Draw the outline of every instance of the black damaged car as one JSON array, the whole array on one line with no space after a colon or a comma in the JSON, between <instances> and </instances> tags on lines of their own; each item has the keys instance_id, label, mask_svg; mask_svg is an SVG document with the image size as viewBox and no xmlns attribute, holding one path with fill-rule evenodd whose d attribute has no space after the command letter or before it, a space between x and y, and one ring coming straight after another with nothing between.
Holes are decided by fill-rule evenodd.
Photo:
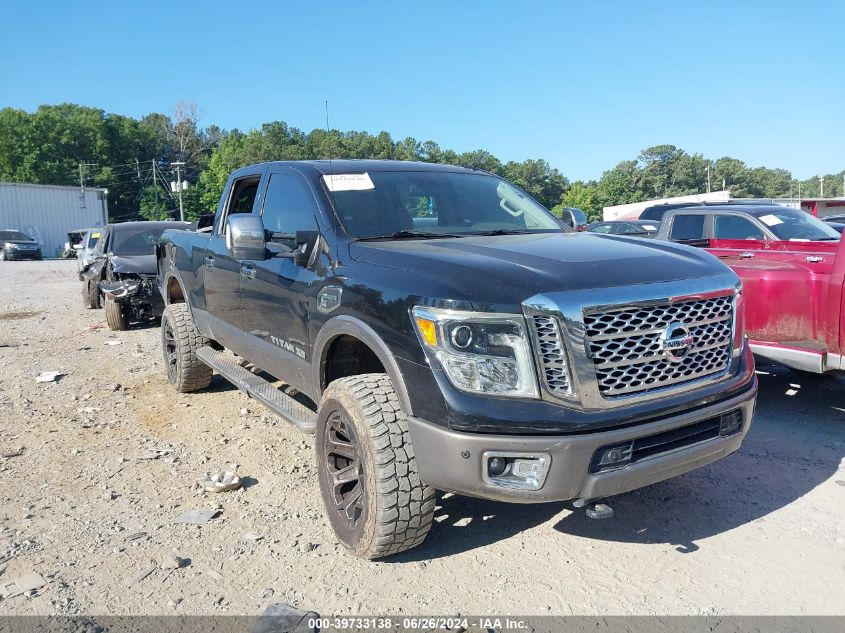
<instances>
[{"instance_id":1,"label":"black damaged car","mask_svg":"<svg viewBox=\"0 0 845 633\"><path fill-rule=\"evenodd\" d=\"M34 240L22 232L17 230L0 230L0 261L29 259L34 260L42 260L42 253L40 245Z\"/></svg>"},{"instance_id":2,"label":"black damaged car","mask_svg":"<svg viewBox=\"0 0 845 633\"><path fill-rule=\"evenodd\" d=\"M130 323L150 320L161 316L164 305L156 286L157 267L155 253L155 244L165 229L189 229L189 223L167 221L163 222L130 222L106 225L95 250L93 260L82 269L80 276L84 306L88 308L99 308L105 305L107 323L111 329L117 331L126 330Z\"/></svg>"}]
</instances>

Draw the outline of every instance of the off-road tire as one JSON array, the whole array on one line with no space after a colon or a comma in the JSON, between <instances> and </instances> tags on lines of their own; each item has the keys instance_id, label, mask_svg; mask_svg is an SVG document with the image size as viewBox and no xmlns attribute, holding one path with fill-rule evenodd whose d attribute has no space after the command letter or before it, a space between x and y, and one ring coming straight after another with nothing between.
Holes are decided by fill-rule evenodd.
<instances>
[{"instance_id":1,"label":"off-road tire","mask_svg":"<svg viewBox=\"0 0 845 633\"><path fill-rule=\"evenodd\" d=\"M321 398L315 442L320 490L330 523L339 541L355 554L369 560L399 553L421 544L431 527L435 506L436 490L419 479L407 420L390 379L386 374L364 374L338 379L330 384ZM328 451L330 433L344 417L355 439L359 481L362 485L361 515L354 526L337 503L330 470L337 467Z\"/></svg>"},{"instance_id":2,"label":"off-road tire","mask_svg":"<svg viewBox=\"0 0 845 633\"><path fill-rule=\"evenodd\" d=\"M200 390L209 386L214 371L199 359L196 353L199 348L209 344L209 340L202 336L196 328L189 309L185 303L167 305L161 318L161 335L165 364L169 381L175 390L182 393Z\"/></svg>"},{"instance_id":3,"label":"off-road tire","mask_svg":"<svg viewBox=\"0 0 845 633\"><path fill-rule=\"evenodd\" d=\"M128 321L126 311L122 305L114 301L113 299L106 297L105 304L106 321L110 329L114 331L124 331L128 329Z\"/></svg>"},{"instance_id":4,"label":"off-road tire","mask_svg":"<svg viewBox=\"0 0 845 633\"><path fill-rule=\"evenodd\" d=\"M84 307L90 309L98 309L102 307L98 284L92 284L91 281L86 281L82 287L82 294Z\"/></svg>"}]
</instances>

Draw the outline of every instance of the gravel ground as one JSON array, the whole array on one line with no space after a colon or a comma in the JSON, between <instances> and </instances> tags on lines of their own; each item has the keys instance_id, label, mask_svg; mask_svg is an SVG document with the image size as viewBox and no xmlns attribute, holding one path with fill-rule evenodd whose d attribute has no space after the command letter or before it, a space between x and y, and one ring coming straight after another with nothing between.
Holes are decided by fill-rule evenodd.
<instances>
[{"instance_id":1,"label":"gravel ground","mask_svg":"<svg viewBox=\"0 0 845 633\"><path fill-rule=\"evenodd\" d=\"M356 560L335 543L320 504L311 436L303 436L216 377L207 392L180 396L169 388L161 362L157 327L139 328L116 334L105 328L103 311L84 310L73 261L0 263L0 562L0 585L34 571L47 582L39 589L0 601L0 614L257 614L269 603L285 602L324 614L434 613L611 614L845 614L845 465L845 379L807 379L780 368L760 367L761 392L754 427L740 452L695 472L612 500L616 518L594 522L564 503L530 506L508 505L446 495L439 502L435 524L424 546L380 563ZM246 483L241 491L205 496L195 484L200 477L234 464ZM221 514L201 527L175 521L187 509L219 509ZM55 384L34 382L40 371L65 372ZM186 566L166 569L175 554Z\"/></svg>"}]
</instances>

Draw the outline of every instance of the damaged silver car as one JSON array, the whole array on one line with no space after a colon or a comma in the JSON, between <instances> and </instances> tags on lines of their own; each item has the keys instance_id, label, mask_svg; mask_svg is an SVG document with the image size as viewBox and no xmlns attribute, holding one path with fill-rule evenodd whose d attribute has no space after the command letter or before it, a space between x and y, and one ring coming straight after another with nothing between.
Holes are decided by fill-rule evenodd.
<instances>
[{"instance_id":1,"label":"damaged silver car","mask_svg":"<svg viewBox=\"0 0 845 633\"><path fill-rule=\"evenodd\" d=\"M107 225L102 231L90 262L84 265L80 273L83 301L86 308L105 308L107 322L111 330L126 330L131 323L147 321L159 317L165 306L156 285L156 270L155 245L164 229L189 229L190 223L168 221L164 222L130 222Z\"/></svg>"}]
</instances>

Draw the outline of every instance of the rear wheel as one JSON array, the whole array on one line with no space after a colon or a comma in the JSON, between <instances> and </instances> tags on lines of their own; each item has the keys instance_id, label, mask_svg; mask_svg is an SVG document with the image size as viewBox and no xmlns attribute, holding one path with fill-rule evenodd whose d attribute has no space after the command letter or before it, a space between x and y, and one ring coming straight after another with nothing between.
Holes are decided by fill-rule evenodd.
<instances>
[{"instance_id":1,"label":"rear wheel","mask_svg":"<svg viewBox=\"0 0 845 633\"><path fill-rule=\"evenodd\" d=\"M128 329L128 321L126 311L124 306L107 297L105 303L106 320L110 329L114 331L123 331Z\"/></svg>"},{"instance_id":2,"label":"rear wheel","mask_svg":"<svg viewBox=\"0 0 845 633\"><path fill-rule=\"evenodd\" d=\"M407 422L389 377L384 374L365 374L338 379L330 384L321 400L317 426L316 447L320 488L327 515L338 540L358 556L373 559L395 554L413 548L424 540L431 526L435 504L435 489L419 480Z\"/></svg>"},{"instance_id":3,"label":"rear wheel","mask_svg":"<svg viewBox=\"0 0 845 633\"><path fill-rule=\"evenodd\" d=\"M170 384L179 392L189 392L206 388L211 382L213 371L198 358L196 351L201 347L207 345L209 341L199 333L194 324L187 304L171 304L166 307L161 318L161 333L164 358Z\"/></svg>"}]
</instances>

